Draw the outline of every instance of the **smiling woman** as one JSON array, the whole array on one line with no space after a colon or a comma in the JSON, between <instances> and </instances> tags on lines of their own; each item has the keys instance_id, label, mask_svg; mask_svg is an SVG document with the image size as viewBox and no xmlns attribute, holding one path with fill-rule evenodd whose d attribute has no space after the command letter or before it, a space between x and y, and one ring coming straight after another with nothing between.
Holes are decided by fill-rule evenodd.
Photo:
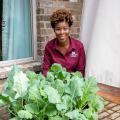
<instances>
[{"instance_id":1,"label":"smiling woman","mask_svg":"<svg viewBox=\"0 0 120 120\"><path fill-rule=\"evenodd\" d=\"M44 59L43 65L43 69L42 71L45 76L47 73L47 72L53 63L58 63L60 64L67 69L67 71L71 72L80 71L84 77L85 63L85 54L83 45L80 41L75 39L75 38L70 37L70 32L73 21L72 15L68 10L64 9L58 9L57 11L53 12L53 13L50 18L50 22L56 36L57 37L48 42L45 48Z\"/></svg>"}]
</instances>

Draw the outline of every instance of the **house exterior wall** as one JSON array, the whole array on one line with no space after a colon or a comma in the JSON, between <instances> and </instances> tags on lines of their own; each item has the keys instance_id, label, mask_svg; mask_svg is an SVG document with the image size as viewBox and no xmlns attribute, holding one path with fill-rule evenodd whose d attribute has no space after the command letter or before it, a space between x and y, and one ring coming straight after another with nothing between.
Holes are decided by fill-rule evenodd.
<instances>
[{"instance_id":1,"label":"house exterior wall","mask_svg":"<svg viewBox=\"0 0 120 120\"><path fill-rule=\"evenodd\" d=\"M43 57L44 49L47 42L48 41L53 38L54 38L54 33L51 27L49 20L50 15L57 9L62 8L66 8L71 11L72 15L73 15L74 21L71 32L71 36L77 38L79 38L80 24L81 16L82 12L83 0L38 0L36 1L37 11L36 9L37 17L37 49L38 59L41 63L43 59Z\"/></svg>"}]
</instances>

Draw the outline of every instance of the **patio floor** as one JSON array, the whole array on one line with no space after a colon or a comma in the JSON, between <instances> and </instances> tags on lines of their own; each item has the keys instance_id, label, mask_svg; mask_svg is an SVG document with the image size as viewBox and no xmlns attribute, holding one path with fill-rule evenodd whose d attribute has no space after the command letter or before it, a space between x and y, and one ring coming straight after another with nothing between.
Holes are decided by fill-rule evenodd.
<instances>
[{"instance_id":1,"label":"patio floor","mask_svg":"<svg viewBox=\"0 0 120 120\"><path fill-rule=\"evenodd\" d=\"M107 101L106 101L105 105L106 103L105 107L101 113L99 113L99 120L120 120L120 105L113 102Z\"/></svg>"},{"instance_id":2,"label":"patio floor","mask_svg":"<svg viewBox=\"0 0 120 120\"><path fill-rule=\"evenodd\" d=\"M106 100L105 104L105 108L99 113L99 120L120 120L120 88L117 88L101 84L98 84L98 85L100 89L101 90L97 93L102 96L104 96L102 97Z\"/></svg>"}]
</instances>

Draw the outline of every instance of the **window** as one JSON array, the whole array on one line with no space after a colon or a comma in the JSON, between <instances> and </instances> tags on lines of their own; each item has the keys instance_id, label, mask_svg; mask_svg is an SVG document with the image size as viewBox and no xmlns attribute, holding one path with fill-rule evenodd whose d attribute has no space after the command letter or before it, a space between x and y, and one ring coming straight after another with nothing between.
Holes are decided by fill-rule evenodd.
<instances>
[{"instance_id":1,"label":"window","mask_svg":"<svg viewBox=\"0 0 120 120\"><path fill-rule=\"evenodd\" d=\"M0 0L0 40L0 66L2 66L15 63L19 63L27 61L27 62L32 60L32 61L36 59L36 49L35 51L36 45L36 18L36 10L35 6L36 4L34 0Z\"/></svg>"}]
</instances>

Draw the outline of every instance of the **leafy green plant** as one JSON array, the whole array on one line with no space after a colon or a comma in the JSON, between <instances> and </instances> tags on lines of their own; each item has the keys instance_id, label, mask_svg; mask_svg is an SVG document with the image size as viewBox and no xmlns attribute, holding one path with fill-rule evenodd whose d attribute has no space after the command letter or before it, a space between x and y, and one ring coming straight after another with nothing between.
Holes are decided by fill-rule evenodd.
<instances>
[{"instance_id":1,"label":"leafy green plant","mask_svg":"<svg viewBox=\"0 0 120 120\"><path fill-rule=\"evenodd\" d=\"M11 113L11 119L9 120L31 120L29 119L36 120L97 120L98 118L98 112L103 109L104 105L103 99L99 96L96 93L98 89L95 77L83 78L80 72L76 72L72 73L67 72L65 68L64 68L59 64L53 64L46 76L45 78L41 73L37 74L36 73L32 71L28 71L24 73L16 66L13 67L8 76L8 78L6 82L4 87L4 91L0 94L0 104L3 105L7 106L8 111Z\"/></svg>"}]
</instances>

